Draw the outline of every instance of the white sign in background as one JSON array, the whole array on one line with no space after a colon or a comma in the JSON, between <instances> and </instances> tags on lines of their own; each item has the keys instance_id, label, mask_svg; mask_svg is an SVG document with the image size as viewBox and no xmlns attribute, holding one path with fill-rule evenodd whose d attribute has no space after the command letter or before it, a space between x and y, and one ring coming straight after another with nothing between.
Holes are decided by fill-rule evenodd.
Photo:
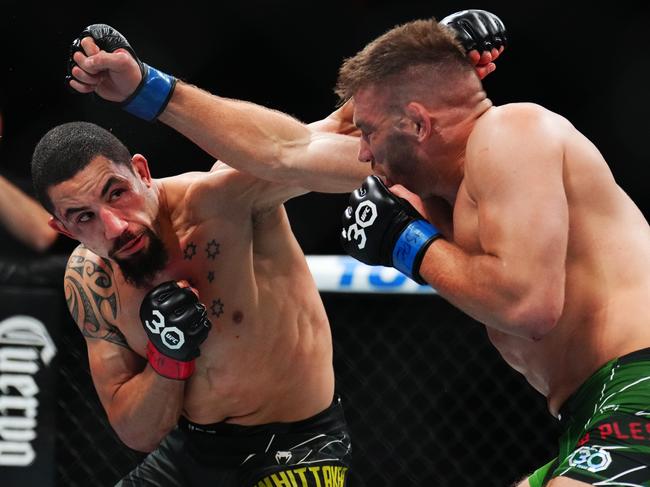
<instances>
[{"instance_id":1,"label":"white sign in background","mask_svg":"<svg viewBox=\"0 0 650 487\"><path fill-rule=\"evenodd\" d=\"M324 256L312 255L307 257L307 262L320 291L348 293L392 293L415 294L437 294L434 289L426 285L419 285L395 269L381 266L368 266L349 256L335 255Z\"/></svg>"}]
</instances>

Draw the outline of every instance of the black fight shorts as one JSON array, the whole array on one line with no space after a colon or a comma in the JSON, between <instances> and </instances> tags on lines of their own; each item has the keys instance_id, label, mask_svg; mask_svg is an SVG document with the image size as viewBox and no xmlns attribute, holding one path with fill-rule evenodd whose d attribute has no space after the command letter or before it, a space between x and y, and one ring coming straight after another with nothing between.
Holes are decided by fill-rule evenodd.
<instances>
[{"instance_id":1,"label":"black fight shorts","mask_svg":"<svg viewBox=\"0 0 650 487\"><path fill-rule=\"evenodd\" d=\"M194 424L182 418L178 425L145 460L116 485L120 487L132 486L169 487L185 486L244 487L345 487L350 465L351 444L340 400L336 398L331 406L313 417L295 423L274 423L252 426L244 426L222 423L207 425Z\"/></svg>"}]
</instances>

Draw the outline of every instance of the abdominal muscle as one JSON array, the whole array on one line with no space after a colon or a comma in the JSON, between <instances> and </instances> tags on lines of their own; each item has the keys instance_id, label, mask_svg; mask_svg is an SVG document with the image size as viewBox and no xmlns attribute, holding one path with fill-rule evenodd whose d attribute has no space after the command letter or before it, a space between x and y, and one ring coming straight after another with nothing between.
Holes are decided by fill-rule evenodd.
<instances>
[{"instance_id":1,"label":"abdominal muscle","mask_svg":"<svg viewBox=\"0 0 650 487\"><path fill-rule=\"evenodd\" d=\"M540 340L535 342L506 334L488 327L489 338L509 365L524 375L530 384L546 397L551 414L557 415L562 405L589 377L610 360L650 346L650 337L647 332L647 319L643 311L645 300L640 289L623 290L608 300L595 300L589 303L568 297L574 304L566 304L564 314L554 329ZM589 284L583 283L582 293L590 294L585 288Z\"/></svg>"},{"instance_id":2,"label":"abdominal muscle","mask_svg":"<svg viewBox=\"0 0 650 487\"><path fill-rule=\"evenodd\" d=\"M221 320L212 330L208 338L201 348L203 354L197 360L197 370L187 383L185 395L184 414L189 420L201 424L207 424L224 421L244 425L298 421L312 416L328 407L332 403L334 388L331 336L329 325L323 306L315 286L300 285L301 277L293 276L283 283L281 278L273 280L273 286L258 274L258 302L252 317L250 312L244 323L235 323L230 320ZM292 289L300 289L302 293L291 293L278 288L288 283Z\"/></svg>"}]
</instances>

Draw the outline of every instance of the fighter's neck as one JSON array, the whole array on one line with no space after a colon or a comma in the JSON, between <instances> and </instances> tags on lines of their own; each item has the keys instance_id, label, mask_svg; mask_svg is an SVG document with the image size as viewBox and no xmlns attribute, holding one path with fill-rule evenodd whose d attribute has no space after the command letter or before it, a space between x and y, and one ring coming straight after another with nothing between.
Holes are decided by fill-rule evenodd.
<instances>
[{"instance_id":1,"label":"fighter's neck","mask_svg":"<svg viewBox=\"0 0 650 487\"><path fill-rule=\"evenodd\" d=\"M179 248L179 243L188 231L184 213L179 203L182 199L182 195L175 195L173 184L169 184L172 178L167 179L157 179L153 180L157 196L158 204L157 212L155 222L159 235L169 252Z\"/></svg>"},{"instance_id":2,"label":"fighter's neck","mask_svg":"<svg viewBox=\"0 0 650 487\"><path fill-rule=\"evenodd\" d=\"M435 163L449 168L438 190L437 196L442 197L453 206L455 202L460 186L464 178L464 169L467 144L478 119L484 115L493 105L489 98L483 98L480 102L476 103L471 110L453 111L440 118L440 123L436 128L439 138L443 143L444 150L439 148L432 152L432 159L435 159Z\"/></svg>"}]
</instances>

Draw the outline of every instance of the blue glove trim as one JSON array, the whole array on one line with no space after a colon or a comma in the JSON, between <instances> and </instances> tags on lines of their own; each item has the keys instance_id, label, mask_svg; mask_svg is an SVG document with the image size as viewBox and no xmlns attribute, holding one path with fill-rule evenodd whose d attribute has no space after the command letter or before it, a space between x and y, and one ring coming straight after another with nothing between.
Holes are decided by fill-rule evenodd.
<instances>
[{"instance_id":1,"label":"blue glove trim","mask_svg":"<svg viewBox=\"0 0 650 487\"><path fill-rule=\"evenodd\" d=\"M143 80L133 96L122 108L128 112L138 117L148 121L153 121L162 113L172 95L176 82L175 78L143 63L144 69L144 75Z\"/></svg>"},{"instance_id":2,"label":"blue glove trim","mask_svg":"<svg viewBox=\"0 0 650 487\"><path fill-rule=\"evenodd\" d=\"M417 282L423 283L422 279L419 275L419 266L423 257L424 252L430 243L441 235L440 231L428 222L424 220L414 220L405 228L398 238L392 253L392 265L401 272Z\"/></svg>"}]
</instances>

